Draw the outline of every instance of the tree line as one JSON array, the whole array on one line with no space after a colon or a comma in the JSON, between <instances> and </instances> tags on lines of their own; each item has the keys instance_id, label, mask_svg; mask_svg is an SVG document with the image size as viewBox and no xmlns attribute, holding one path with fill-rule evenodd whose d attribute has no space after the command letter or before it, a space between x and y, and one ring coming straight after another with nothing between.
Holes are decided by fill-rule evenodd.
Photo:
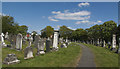
<instances>
[{"instance_id":1,"label":"tree line","mask_svg":"<svg viewBox=\"0 0 120 69\"><path fill-rule=\"evenodd\" d=\"M4 33L9 32L11 34L16 34L20 33L24 35L27 34L28 27L25 25L21 25L21 26L17 23L15 22L13 17L9 16L2 16L2 32Z\"/></svg>"},{"instance_id":2,"label":"tree line","mask_svg":"<svg viewBox=\"0 0 120 69\"><path fill-rule=\"evenodd\" d=\"M80 41L84 42L83 41L85 42L93 40L93 41L97 41L99 39L105 40L107 42L111 42L112 38L112 35L115 34L117 35L117 40L120 35L120 24L118 27L116 22L115 24L115 22L111 20L112 21L107 21L102 24L98 25L97 24L89 28L85 29L79 28L75 30L73 30L64 25L60 27L59 31L59 35L60 39L61 37L65 39L67 38L68 39L72 41ZM10 16L2 16L2 32L4 33L8 32L14 34L22 33L21 34L25 35L29 32L27 32L28 28L26 25L21 25L21 26L17 23L15 23L14 18ZM50 27L52 26L48 26L46 27L40 31L41 33L41 35L40 36L44 38L50 37L53 36L54 32L54 28ZM33 33L37 34L36 30L35 32L34 30Z\"/></svg>"},{"instance_id":3,"label":"tree line","mask_svg":"<svg viewBox=\"0 0 120 69\"><path fill-rule=\"evenodd\" d=\"M112 21L107 21L102 24L98 25L97 24L89 28L85 29L79 28L75 30L73 30L69 28L68 27L63 25L64 26L61 26L59 30L59 34L60 36L59 35L60 39L62 36L65 40L66 38L72 41L78 41L85 42L90 41L92 41L90 40L95 41L96 44L98 39L105 40L107 42L111 42L112 40L113 33L114 34L118 35L117 36L117 41L120 35L120 24L118 27L116 22L115 24L115 22L111 20ZM47 26L47 27L41 30L41 37L50 37L50 35L53 35L54 30L55 29L50 26Z\"/></svg>"}]
</instances>

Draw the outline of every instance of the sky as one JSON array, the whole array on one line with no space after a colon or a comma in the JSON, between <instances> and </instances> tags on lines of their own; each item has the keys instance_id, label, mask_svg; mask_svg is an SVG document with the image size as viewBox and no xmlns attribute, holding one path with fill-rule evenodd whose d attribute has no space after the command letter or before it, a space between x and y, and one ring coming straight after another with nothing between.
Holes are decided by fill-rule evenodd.
<instances>
[{"instance_id":1,"label":"sky","mask_svg":"<svg viewBox=\"0 0 120 69\"><path fill-rule=\"evenodd\" d=\"M59 27L64 25L68 27L69 28L74 30L78 28L82 28L84 29L89 28L97 24L103 24L104 22L112 20L118 23L118 3L116 2L3 2L2 5L2 13L5 15L9 15L13 17L14 17L15 22L19 24L20 25L24 25L28 26L28 32L37 31L39 33L41 32L39 31L43 29L47 26L51 26L55 29L59 29Z\"/></svg>"}]
</instances>

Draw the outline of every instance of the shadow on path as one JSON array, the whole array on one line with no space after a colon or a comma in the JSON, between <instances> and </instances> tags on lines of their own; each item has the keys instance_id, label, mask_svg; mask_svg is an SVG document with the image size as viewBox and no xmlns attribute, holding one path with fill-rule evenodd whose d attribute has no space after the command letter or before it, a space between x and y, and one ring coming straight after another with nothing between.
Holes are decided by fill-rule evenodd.
<instances>
[{"instance_id":1,"label":"shadow on path","mask_svg":"<svg viewBox=\"0 0 120 69\"><path fill-rule=\"evenodd\" d=\"M96 67L96 65L94 59L94 55L89 48L83 45L84 44L79 44L82 48L82 54L79 62L78 63L77 67Z\"/></svg>"}]
</instances>

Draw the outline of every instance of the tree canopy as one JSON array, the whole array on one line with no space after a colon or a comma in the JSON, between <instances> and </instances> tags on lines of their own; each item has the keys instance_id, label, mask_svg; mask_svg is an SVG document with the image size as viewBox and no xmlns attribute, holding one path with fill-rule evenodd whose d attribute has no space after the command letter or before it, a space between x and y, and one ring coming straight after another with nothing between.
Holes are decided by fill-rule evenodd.
<instances>
[{"instance_id":1,"label":"tree canopy","mask_svg":"<svg viewBox=\"0 0 120 69\"><path fill-rule=\"evenodd\" d=\"M19 24L14 22L14 18L10 16L2 16L2 32L4 33L8 32L13 34L17 34L20 33L24 35L27 33L28 27L25 25L19 26Z\"/></svg>"}]
</instances>

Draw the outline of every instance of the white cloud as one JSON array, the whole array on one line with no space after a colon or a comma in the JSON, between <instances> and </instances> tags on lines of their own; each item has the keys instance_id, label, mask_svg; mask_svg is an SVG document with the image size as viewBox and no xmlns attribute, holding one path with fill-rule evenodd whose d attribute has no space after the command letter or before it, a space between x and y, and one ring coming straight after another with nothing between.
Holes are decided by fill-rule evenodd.
<instances>
[{"instance_id":1,"label":"white cloud","mask_svg":"<svg viewBox=\"0 0 120 69\"><path fill-rule=\"evenodd\" d=\"M99 20L100 21L96 21L99 23L103 22Z\"/></svg>"},{"instance_id":2,"label":"white cloud","mask_svg":"<svg viewBox=\"0 0 120 69\"><path fill-rule=\"evenodd\" d=\"M53 14L57 14L62 13L60 11L56 12L57 11L52 11Z\"/></svg>"},{"instance_id":3,"label":"white cloud","mask_svg":"<svg viewBox=\"0 0 120 69\"><path fill-rule=\"evenodd\" d=\"M87 2L83 3L79 3L78 6L80 7L84 6L88 6L91 5Z\"/></svg>"},{"instance_id":4,"label":"white cloud","mask_svg":"<svg viewBox=\"0 0 120 69\"><path fill-rule=\"evenodd\" d=\"M95 24L99 24L103 22L99 20L100 21L94 21L96 22L92 21L84 20L86 21L82 20L84 21L78 21L74 24L88 24L90 25Z\"/></svg>"},{"instance_id":5,"label":"white cloud","mask_svg":"<svg viewBox=\"0 0 120 69\"><path fill-rule=\"evenodd\" d=\"M71 27L66 27L73 30L77 30Z\"/></svg>"},{"instance_id":6,"label":"white cloud","mask_svg":"<svg viewBox=\"0 0 120 69\"><path fill-rule=\"evenodd\" d=\"M48 17L49 20L52 21L57 21L55 22L60 21L52 18L53 17Z\"/></svg>"},{"instance_id":7,"label":"white cloud","mask_svg":"<svg viewBox=\"0 0 120 69\"><path fill-rule=\"evenodd\" d=\"M77 21L76 24L87 23L89 23L89 21L87 20L83 21Z\"/></svg>"},{"instance_id":8,"label":"white cloud","mask_svg":"<svg viewBox=\"0 0 120 69\"><path fill-rule=\"evenodd\" d=\"M52 11L52 15L53 13L54 15L49 17L49 21L50 20L52 19L54 21L53 19L55 19L55 21L61 20L85 20L90 18L90 15L91 13L87 11L83 11L75 12L67 12L70 10L65 10L62 14L60 11L54 12L56 11Z\"/></svg>"},{"instance_id":9,"label":"white cloud","mask_svg":"<svg viewBox=\"0 0 120 69\"><path fill-rule=\"evenodd\" d=\"M0 15L5 16L10 16L5 14L3 14L5 13L0 13Z\"/></svg>"}]
</instances>

